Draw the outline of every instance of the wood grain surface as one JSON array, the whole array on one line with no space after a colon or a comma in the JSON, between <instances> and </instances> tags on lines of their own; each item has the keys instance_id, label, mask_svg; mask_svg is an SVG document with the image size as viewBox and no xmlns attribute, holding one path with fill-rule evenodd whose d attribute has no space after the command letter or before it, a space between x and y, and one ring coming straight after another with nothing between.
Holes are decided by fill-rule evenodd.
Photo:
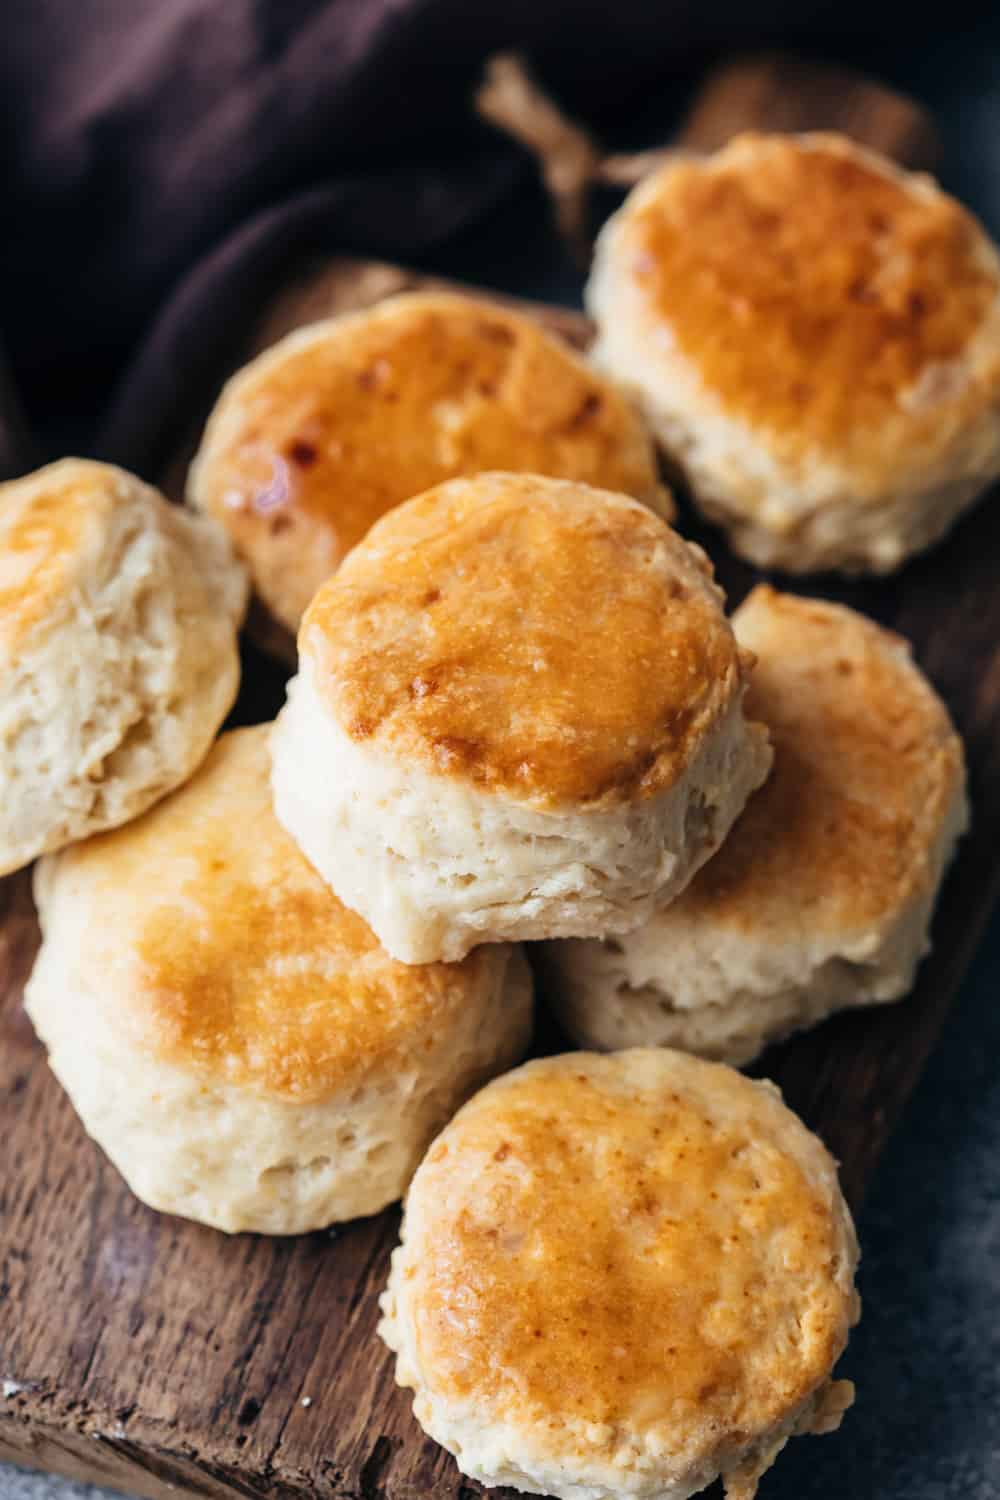
<instances>
[{"instance_id":1,"label":"wood grain surface","mask_svg":"<svg viewBox=\"0 0 1000 1500\"><path fill-rule=\"evenodd\" d=\"M481 1492L411 1420L409 1396L394 1389L390 1360L374 1335L377 1304L399 1218L394 1211L329 1232L283 1241L245 1235L232 1238L151 1212L137 1203L82 1129L49 1072L19 1002L38 939L26 874L0 886L0 1142L0 1456L152 1497L349 1497L353 1500L471 1500ZM842 1161L845 1189L855 1205L934 1043L996 895L1000 805L1000 610L995 561L1000 554L1000 507L988 498L945 544L889 581L861 585L815 578L808 590L847 601L904 632L951 707L968 746L975 825L950 876L936 922L934 952L922 968L916 993L902 1005L841 1017L769 1053L760 1065ZM776 97L785 127L845 125L873 145L900 150L898 100L857 82L791 94L771 63L755 104L744 97L731 127L774 122ZM358 299L361 285L380 295L407 272L340 264L308 269L248 330L248 344L265 342L299 320ZM248 647L244 718L272 712L280 699L282 674ZM707 544L734 604L755 576L686 512L681 527ZM538 1046L552 1051L561 1041L543 1020ZM569 332L585 340L586 323L577 319Z\"/></svg>"}]
</instances>

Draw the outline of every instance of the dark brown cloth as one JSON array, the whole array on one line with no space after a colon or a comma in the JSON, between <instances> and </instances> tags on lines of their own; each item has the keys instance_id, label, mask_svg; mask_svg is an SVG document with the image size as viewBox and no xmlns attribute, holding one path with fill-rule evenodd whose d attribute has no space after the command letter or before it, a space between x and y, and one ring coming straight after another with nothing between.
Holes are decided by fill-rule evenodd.
<instances>
[{"instance_id":1,"label":"dark brown cloth","mask_svg":"<svg viewBox=\"0 0 1000 1500\"><path fill-rule=\"evenodd\" d=\"M532 167L524 153L472 118L469 96L487 55L503 47L525 49L568 108L602 129L653 89L670 87L671 69L710 48L847 32L870 25L870 8L845 0L829 8L785 0L758 7L704 0L317 0L25 0L5 7L0 83L6 223L0 253L0 335L13 383L46 457L71 445L147 470L155 463L171 414L206 391L247 306L293 257L310 249L344 250L427 262L449 236L492 211ZM0 425L0 462L10 472L32 461L30 450L11 419Z\"/></svg>"}]
</instances>

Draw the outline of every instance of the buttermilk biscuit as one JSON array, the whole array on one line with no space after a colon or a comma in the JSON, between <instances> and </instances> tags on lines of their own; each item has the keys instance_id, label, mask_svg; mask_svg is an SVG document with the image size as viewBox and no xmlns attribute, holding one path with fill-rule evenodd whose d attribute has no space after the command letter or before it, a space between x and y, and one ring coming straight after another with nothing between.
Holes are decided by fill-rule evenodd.
<instances>
[{"instance_id":1,"label":"buttermilk biscuit","mask_svg":"<svg viewBox=\"0 0 1000 1500\"><path fill-rule=\"evenodd\" d=\"M453 1454L463 1472L485 1483L578 1500L682 1500L722 1475L730 1500L752 1500L757 1480L792 1434L835 1430L854 1393L849 1383L829 1379L860 1308L852 1281L858 1255L851 1217L838 1185L835 1165L821 1144L783 1104L776 1087L679 1053L638 1049L608 1058L586 1053L537 1060L492 1083L469 1102L433 1144L413 1179L386 1292L380 1334L397 1356L396 1382L415 1391L413 1411L424 1430Z\"/></svg>"},{"instance_id":2,"label":"buttermilk biscuit","mask_svg":"<svg viewBox=\"0 0 1000 1500\"><path fill-rule=\"evenodd\" d=\"M673 505L659 483L654 448L641 420L624 398L572 351L546 334L531 319L487 301L443 293L401 295L360 313L321 322L291 334L236 375L220 397L189 475L188 499L223 522L249 566L257 592L274 618L293 634L314 592L379 517L405 499L452 477L488 469L534 471L626 492L671 517Z\"/></svg>"},{"instance_id":3,"label":"buttermilk biscuit","mask_svg":"<svg viewBox=\"0 0 1000 1500\"><path fill-rule=\"evenodd\" d=\"M722 848L675 903L620 940L552 944L547 950L554 1002L569 1032L586 1045L612 1049L640 1044L672 1046L743 1064L779 1036L817 1022L839 1008L894 1000L908 992L928 943L929 922L942 875L967 820L963 750L946 710L901 639L849 609L758 587L733 617L738 640L758 656L747 707L769 727L775 756L772 776L751 801Z\"/></svg>"},{"instance_id":4,"label":"buttermilk biscuit","mask_svg":"<svg viewBox=\"0 0 1000 1500\"><path fill-rule=\"evenodd\" d=\"M708 159L676 159L635 190L600 237L587 297L599 326L598 363L634 389L664 446L684 471L699 505L727 530L735 549L758 564L802 572L824 568L886 572L938 538L1000 472L1000 258L977 221L925 176L913 175L836 135L776 136L745 135Z\"/></svg>"},{"instance_id":5,"label":"buttermilk biscuit","mask_svg":"<svg viewBox=\"0 0 1000 1500\"><path fill-rule=\"evenodd\" d=\"M405 961L455 960L480 941L626 932L677 892L719 843L771 763L766 734L744 720L742 702L748 664L738 650L705 558L645 507L622 496L538 476L497 474L450 482L405 504L379 522L316 596L299 631L300 666L273 740L275 805L279 817L343 901L365 917L388 950Z\"/></svg>"},{"instance_id":6,"label":"buttermilk biscuit","mask_svg":"<svg viewBox=\"0 0 1000 1500\"><path fill-rule=\"evenodd\" d=\"M205 755L238 690L239 670L236 635L246 601L246 582L220 527L168 504L158 492L116 467L67 459L0 487L0 654L4 683L0 698L0 874L15 869L41 853L133 818L186 778Z\"/></svg>"},{"instance_id":7,"label":"buttermilk biscuit","mask_svg":"<svg viewBox=\"0 0 1000 1500\"><path fill-rule=\"evenodd\" d=\"M27 991L26 1006L58 1076L90 1132L146 1204L232 1232L299 1233L378 1210L400 1196L432 1136L475 1087L519 1058L527 1044L531 1013L531 980L521 951L502 945L478 951L460 965L411 968L391 961L359 917L343 908L275 821L270 805L267 725L222 736L193 780L139 821L41 861L35 891L45 938Z\"/></svg>"}]
</instances>

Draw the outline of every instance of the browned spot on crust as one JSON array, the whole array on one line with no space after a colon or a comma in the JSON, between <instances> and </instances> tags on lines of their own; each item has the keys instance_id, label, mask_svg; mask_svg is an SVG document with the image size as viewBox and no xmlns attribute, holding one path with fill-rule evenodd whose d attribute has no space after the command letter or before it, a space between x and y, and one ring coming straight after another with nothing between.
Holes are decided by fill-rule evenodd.
<instances>
[{"instance_id":1,"label":"browned spot on crust","mask_svg":"<svg viewBox=\"0 0 1000 1500\"><path fill-rule=\"evenodd\" d=\"M573 431L581 431L600 410L602 405L602 398L598 393L592 392L585 396L567 424L568 430Z\"/></svg>"},{"instance_id":2,"label":"browned spot on crust","mask_svg":"<svg viewBox=\"0 0 1000 1500\"><path fill-rule=\"evenodd\" d=\"M291 460L302 468L307 468L316 462L319 456L318 450L314 444L302 439L296 439L289 445L288 455Z\"/></svg>"},{"instance_id":3,"label":"browned spot on crust","mask_svg":"<svg viewBox=\"0 0 1000 1500\"><path fill-rule=\"evenodd\" d=\"M433 743L434 750L438 760L446 767L450 769L457 765L476 776L477 763L481 761L484 747L477 740L448 735L437 736Z\"/></svg>"},{"instance_id":4,"label":"browned spot on crust","mask_svg":"<svg viewBox=\"0 0 1000 1500\"><path fill-rule=\"evenodd\" d=\"M479 322L478 331L483 338L490 342L508 347L515 343L516 337L515 333L509 323L498 321L485 321Z\"/></svg>"}]
</instances>

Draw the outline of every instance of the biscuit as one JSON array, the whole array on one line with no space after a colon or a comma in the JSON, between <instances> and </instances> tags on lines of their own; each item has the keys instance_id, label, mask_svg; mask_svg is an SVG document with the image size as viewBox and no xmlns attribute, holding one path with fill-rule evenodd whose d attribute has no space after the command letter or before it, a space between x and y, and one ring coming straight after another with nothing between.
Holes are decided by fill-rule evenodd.
<instances>
[{"instance_id":1,"label":"biscuit","mask_svg":"<svg viewBox=\"0 0 1000 1500\"><path fill-rule=\"evenodd\" d=\"M674 160L638 186L600 236L586 300L599 326L596 362L632 389L705 514L724 527L735 550L761 566L804 572L827 568L885 573L939 538L1000 472L1000 257L976 219L925 176L912 174L835 134L796 136L742 135L715 156Z\"/></svg>"},{"instance_id":2,"label":"biscuit","mask_svg":"<svg viewBox=\"0 0 1000 1500\"><path fill-rule=\"evenodd\" d=\"M124 470L70 458L0 487L0 657L5 685L0 698L0 874L16 869L36 856L136 816L185 779L200 762L236 696L239 680L237 632L246 602L246 581L221 528L209 519L190 516Z\"/></svg>"},{"instance_id":3,"label":"biscuit","mask_svg":"<svg viewBox=\"0 0 1000 1500\"><path fill-rule=\"evenodd\" d=\"M577 1500L682 1500L722 1475L730 1500L752 1500L757 1480L792 1434L834 1430L854 1394L849 1383L829 1378L860 1309L853 1283L858 1247L832 1159L770 1085L676 1052L637 1049L607 1057L584 1053L536 1060L492 1083L469 1102L433 1144L411 1183L383 1306L382 1337L397 1356L396 1382L414 1390L413 1413L425 1431L454 1455L462 1472L486 1483Z\"/></svg>"},{"instance_id":4,"label":"biscuit","mask_svg":"<svg viewBox=\"0 0 1000 1500\"><path fill-rule=\"evenodd\" d=\"M273 743L276 814L345 903L362 914L391 954L409 963L458 958L479 942L627 931L677 892L719 843L771 763L765 732L744 720L742 703L749 661L739 653L706 559L641 504L622 496L533 475L490 474L452 481L406 503L380 521L315 597L299 631L300 670L278 721Z\"/></svg>"},{"instance_id":5,"label":"biscuit","mask_svg":"<svg viewBox=\"0 0 1000 1500\"><path fill-rule=\"evenodd\" d=\"M138 821L41 861L35 876L44 941L26 994L26 1007L85 1126L144 1203L231 1232L298 1233L376 1211L400 1196L430 1139L475 1087L522 1056L531 1028L531 980L521 951L503 945L480 950L458 966L403 967L385 954L361 919L341 906L274 819L269 795L268 725L223 735L193 780Z\"/></svg>"},{"instance_id":6,"label":"biscuit","mask_svg":"<svg viewBox=\"0 0 1000 1500\"><path fill-rule=\"evenodd\" d=\"M273 617L293 634L314 592L379 517L402 501L451 477L491 469L534 471L623 491L648 503L670 519L673 505L659 481L653 442L630 404L575 353L545 333L531 318L479 298L435 292L403 294L357 314L326 320L292 333L237 374L226 387L209 421L189 478L188 499L223 522L250 569L256 591Z\"/></svg>"},{"instance_id":7,"label":"biscuit","mask_svg":"<svg viewBox=\"0 0 1000 1500\"><path fill-rule=\"evenodd\" d=\"M737 639L757 655L747 710L768 725L775 754L772 776L750 801L723 847L675 903L620 940L552 944L546 949L553 1003L570 1033L583 1044L605 1049L657 1043L742 1065L770 1042L845 1007L897 1000L911 989L918 963L929 947L928 927L943 873L968 819L962 745L939 698L914 662L905 641L848 608L757 587L733 617Z\"/></svg>"}]
</instances>

